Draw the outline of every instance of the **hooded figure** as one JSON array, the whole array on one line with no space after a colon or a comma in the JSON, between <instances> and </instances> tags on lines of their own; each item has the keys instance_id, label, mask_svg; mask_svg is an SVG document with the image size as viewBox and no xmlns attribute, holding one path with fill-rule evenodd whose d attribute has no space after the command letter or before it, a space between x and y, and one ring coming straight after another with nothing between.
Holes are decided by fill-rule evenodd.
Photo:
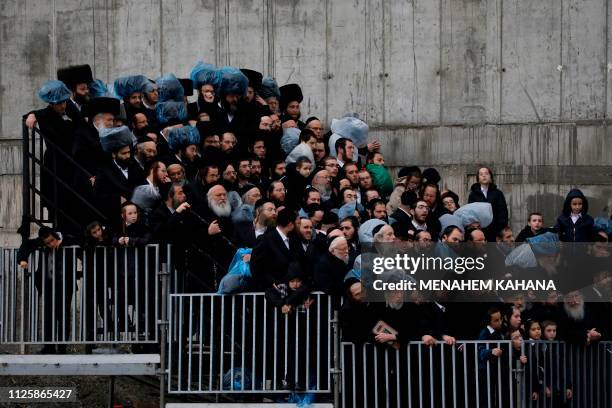
<instances>
[{"instance_id":1,"label":"hooded figure","mask_svg":"<svg viewBox=\"0 0 612 408\"><path fill-rule=\"evenodd\" d=\"M98 79L94 79L94 81L89 84L89 90L90 98L111 97L112 95L107 86L102 80Z\"/></svg>"},{"instance_id":2,"label":"hooded figure","mask_svg":"<svg viewBox=\"0 0 612 408\"><path fill-rule=\"evenodd\" d=\"M167 74L157 79L155 82L159 87L159 102L166 102L171 101L176 102L180 102L184 103L184 96L185 96L183 87L179 79L177 79L175 75L171 73L172 74Z\"/></svg>"},{"instance_id":3,"label":"hooded figure","mask_svg":"<svg viewBox=\"0 0 612 408\"><path fill-rule=\"evenodd\" d=\"M572 189L567 195L564 202L562 213L557 219L555 229L559 234L560 240L566 242L588 242L594 230L594 220L588 213L588 201L580 189Z\"/></svg>"},{"instance_id":4,"label":"hooded figure","mask_svg":"<svg viewBox=\"0 0 612 408\"><path fill-rule=\"evenodd\" d=\"M211 64L207 64L201 61L198 61L191 71L190 76L193 86L197 91L198 98L197 102L193 102L188 105L188 111L190 119L198 119L199 114L204 112L210 115L216 112L217 107L215 103L215 94L218 93L218 89L221 81L221 71L217 69L217 67ZM203 86L208 85L207 89L209 93L206 96L203 92Z\"/></svg>"},{"instance_id":5,"label":"hooded figure","mask_svg":"<svg viewBox=\"0 0 612 408\"><path fill-rule=\"evenodd\" d=\"M74 227L65 215L73 213L68 207L75 201L61 182L72 185L74 169L67 157L71 156L75 130L81 122L81 117L79 112L75 110L69 112L71 92L62 81L52 80L45 83L38 91L38 97L49 105L43 109L34 112L41 133L46 139L46 147L43 157L43 165L51 171L41 171L41 190L45 198L42 204L49 210L49 219L56 221L55 226L64 230L73 231Z\"/></svg>"},{"instance_id":6,"label":"hooded figure","mask_svg":"<svg viewBox=\"0 0 612 408\"><path fill-rule=\"evenodd\" d=\"M144 92L146 86L149 81L145 76L141 75L133 75L121 77L115 80L114 84L114 88L115 94L124 100L124 101L134 94Z\"/></svg>"},{"instance_id":7,"label":"hooded figure","mask_svg":"<svg viewBox=\"0 0 612 408\"><path fill-rule=\"evenodd\" d=\"M462 224L461 226L465 227L471 224L478 223L481 229L487 228L491 224L493 217L492 206L488 203L471 203L463 206L456 210L453 214L461 219Z\"/></svg>"},{"instance_id":8,"label":"hooded figure","mask_svg":"<svg viewBox=\"0 0 612 408\"><path fill-rule=\"evenodd\" d=\"M183 89L183 92L185 97L192 96L193 94L193 83L191 79L187 78L178 78L179 82L180 82Z\"/></svg>"},{"instance_id":9,"label":"hooded figure","mask_svg":"<svg viewBox=\"0 0 612 408\"><path fill-rule=\"evenodd\" d=\"M186 107L184 102L169 101L158 103L156 107L156 113L157 119L159 124L163 126L169 126L181 123L187 120L187 114Z\"/></svg>"},{"instance_id":10,"label":"hooded figure","mask_svg":"<svg viewBox=\"0 0 612 408\"><path fill-rule=\"evenodd\" d=\"M194 179L197 173L197 156L196 160L190 161L185 151L189 147L193 145L195 150L200 144L201 137L197 129L191 126L185 126L178 128L172 128L169 133L168 138L168 144L171 154L163 159L164 163L168 166L175 164L179 164L184 168L186 179L190 181Z\"/></svg>"},{"instance_id":11,"label":"hooded figure","mask_svg":"<svg viewBox=\"0 0 612 408\"><path fill-rule=\"evenodd\" d=\"M364 146L367 142L369 128L367 124L358 118L348 116L338 119L333 119L330 128L332 133L328 143L330 155L335 157L337 153L335 147L336 141L341 138L346 138L352 141L357 148ZM353 161L357 162L358 158L358 152L355 148L353 155Z\"/></svg>"},{"instance_id":12,"label":"hooded figure","mask_svg":"<svg viewBox=\"0 0 612 408\"><path fill-rule=\"evenodd\" d=\"M300 129L296 128L286 128L283 133L283 135L280 141L280 145L283 152L287 155L299 144Z\"/></svg>"}]
</instances>

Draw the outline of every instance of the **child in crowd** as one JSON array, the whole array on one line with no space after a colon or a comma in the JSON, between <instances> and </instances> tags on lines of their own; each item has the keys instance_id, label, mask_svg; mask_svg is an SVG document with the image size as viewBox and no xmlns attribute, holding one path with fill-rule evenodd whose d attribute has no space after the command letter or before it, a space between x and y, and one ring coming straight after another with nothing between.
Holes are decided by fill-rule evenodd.
<instances>
[{"instance_id":1,"label":"child in crowd","mask_svg":"<svg viewBox=\"0 0 612 408\"><path fill-rule=\"evenodd\" d=\"M572 189L566 197L563 207L562 214L558 217L555 229L559 234L559 240L566 242L587 242L592 235L594 227L594 220L588 213L588 201L580 189Z\"/></svg>"},{"instance_id":2,"label":"child in crowd","mask_svg":"<svg viewBox=\"0 0 612 408\"><path fill-rule=\"evenodd\" d=\"M551 349L544 356L545 360L546 374L545 381L547 393L552 400L551 406L562 407L567 404L564 400L564 393L566 400L571 400L573 396L573 388L571 382L570 367L565 362L565 343L552 343L548 345ZM542 322L542 338L547 341L554 342L557 340L557 324L553 321L547 320Z\"/></svg>"},{"instance_id":3,"label":"child in crowd","mask_svg":"<svg viewBox=\"0 0 612 408\"><path fill-rule=\"evenodd\" d=\"M529 363L525 370L526 374L526 383L529 388L527 395L531 395L531 399L534 401L538 401L541 396L545 363L544 360L545 348L546 344L540 343L542 333L540 323L535 320L527 320L525 324L525 332L528 337L529 343L526 350L527 358ZM547 396L550 396L550 389L545 390Z\"/></svg>"},{"instance_id":4,"label":"child in crowd","mask_svg":"<svg viewBox=\"0 0 612 408\"><path fill-rule=\"evenodd\" d=\"M549 230L543 227L543 217L541 213L537 212L533 212L529 214L527 226L522 229L516 238L514 242L523 242L527 239L538 235L548 231Z\"/></svg>"},{"instance_id":5,"label":"child in crowd","mask_svg":"<svg viewBox=\"0 0 612 408\"><path fill-rule=\"evenodd\" d=\"M288 272L283 282L274 286L267 291L265 295L266 299L275 307L280 307L283 314L289 314L297 307L302 305L307 308L312 304L312 300L309 298L310 290L304 281L304 277L300 265L296 262L289 264Z\"/></svg>"}]
</instances>

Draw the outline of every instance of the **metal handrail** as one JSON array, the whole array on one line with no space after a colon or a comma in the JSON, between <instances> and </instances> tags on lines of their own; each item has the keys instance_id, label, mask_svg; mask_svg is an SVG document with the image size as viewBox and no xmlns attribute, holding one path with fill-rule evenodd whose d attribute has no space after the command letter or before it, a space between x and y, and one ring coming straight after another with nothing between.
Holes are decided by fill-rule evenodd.
<instances>
[{"instance_id":1,"label":"metal handrail","mask_svg":"<svg viewBox=\"0 0 612 408\"><path fill-rule=\"evenodd\" d=\"M89 179L93 176L70 155L42 133L38 128L29 129L23 120L22 125L23 130L22 159L23 173L22 194L23 206L22 223L19 231L25 240L29 235L29 225L32 221L40 226L51 220L42 219L42 214L37 218L33 206L36 195L43 200L75 226L81 227L78 222L57 205L55 201L44 196L40 190L36 188L35 178L37 173L36 166L40 169L39 174L45 173L55 177L56 187L58 183L91 211L103 222L107 222L107 217L98 210L91 202L74 189L72 183L58 177L55 170L46 166L36 154L35 139L38 134L40 143L40 154L43 153L42 144L43 140L47 149L51 149L61 159L69 162L74 171L83 175Z\"/></svg>"}]
</instances>

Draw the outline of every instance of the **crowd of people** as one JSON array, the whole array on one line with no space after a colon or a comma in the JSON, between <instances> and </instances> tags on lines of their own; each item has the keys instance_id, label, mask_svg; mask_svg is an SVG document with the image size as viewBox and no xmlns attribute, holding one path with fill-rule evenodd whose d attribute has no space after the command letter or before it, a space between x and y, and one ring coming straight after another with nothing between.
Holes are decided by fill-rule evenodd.
<instances>
[{"instance_id":1,"label":"crowd of people","mask_svg":"<svg viewBox=\"0 0 612 408\"><path fill-rule=\"evenodd\" d=\"M458 339L540 339L533 327L556 327L559 338L588 345L610 336L611 271L604 266L590 276L589 289L606 301L586 305L580 290L552 291L547 302L531 302L528 294L518 294L495 305L476 303L449 303L441 299L409 299L391 294L384 303L366 302L360 268L360 254L363 244L400 242L411 248L456 248L459 242L496 245L505 260L504 268L513 268L506 260L512 252L536 239L556 243L585 243L602 258L609 259L607 244L611 232L609 220L595 220L589 214L587 197L577 188L568 193L557 220L546 220L534 208L524 229L517 234L510 228L507 203L490 167L480 167L465 204L454 191L442 190L441 176L435 168L401 167L394 177L386 166L380 143L368 137L368 125L352 112L327 124L315 116L304 118L301 114L302 91L298 83L279 86L274 79L253 70L214 66L198 61L187 79L168 74L154 80L142 75L120 77L110 87L94 77L88 64L59 69L56 80L47 81L37 93L48 106L23 116L26 126L39 128L47 144L42 164L50 170L41 173L42 201L57 222L52 229L42 228L37 239L25 241L18 260L27 267L27 255L40 246L52 250L75 242L131 248L153 243L172 243L175 267L184 291L228 293L259 290L286 315L311 304L310 291L322 291L337 298L345 340L396 345L419 339L432 346L439 342L453 344ZM492 348L479 353L483 361L499 357L501 350Z\"/></svg>"}]
</instances>

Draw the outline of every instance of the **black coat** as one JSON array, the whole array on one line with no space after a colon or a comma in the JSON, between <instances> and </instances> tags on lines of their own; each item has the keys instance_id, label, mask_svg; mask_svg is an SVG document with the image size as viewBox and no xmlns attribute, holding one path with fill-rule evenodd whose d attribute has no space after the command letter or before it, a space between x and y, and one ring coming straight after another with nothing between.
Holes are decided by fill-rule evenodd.
<instances>
[{"instance_id":1,"label":"black coat","mask_svg":"<svg viewBox=\"0 0 612 408\"><path fill-rule=\"evenodd\" d=\"M394 231L396 237L401 238L406 238L410 235L409 232L413 227L412 222L412 217L404 211L402 209L398 208L389 216L397 221L391 225Z\"/></svg>"},{"instance_id":2,"label":"black coat","mask_svg":"<svg viewBox=\"0 0 612 408\"><path fill-rule=\"evenodd\" d=\"M320 290L332 296L342 296L344 288L344 278L350 269L350 265L346 264L340 259L330 253L326 253L325 255L321 256L316 264L314 265L313 276L315 286L315 290Z\"/></svg>"},{"instance_id":3,"label":"black coat","mask_svg":"<svg viewBox=\"0 0 612 408\"><path fill-rule=\"evenodd\" d=\"M47 144L43 157L43 164L47 170L41 170L41 190L43 197L43 205L49 209L49 218L53 220L56 213L53 209L55 203L64 213L58 212L58 228L70 228L75 227L66 220L64 215L73 214L72 207L74 203L74 197L66 186L71 186L73 182L74 165L65 156L72 157L72 149L75 129L81 122L81 118L76 116L78 112L66 112L66 118L56 112L50 106L34 112L41 132L54 146ZM72 105L68 102L67 106Z\"/></svg>"},{"instance_id":4,"label":"black coat","mask_svg":"<svg viewBox=\"0 0 612 408\"><path fill-rule=\"evenodd\" d=\"M94 194L98 203L100 210L109 219L109 223L116 231L120 226L119 217L120 219L121 198L130 199L134 188L145 183L144 174L137 163L131 161L128 167L128 178L125 177L114 161L110 161L97 171L94 189Z\"/></svg>"},{"instance_id":5,"label":"black coat","mask_svg":"<svg viewBox=\"0 0 612 408\"><path fill-rule=\"evenodd\" d=\"M566 242L589 242L594 229L594 220L588 213L588 201L581 191L577 189L572 189L565 198L562 214L558 217L555 229L558 232L560 240ZM571 217L571 200L574 198L581 198L583 203L582 213L574 225Z\"/></svg>"},{"instance_id":6,"label":"black coat","mask_svg":"<svg viewBox=\"0 0 612 408\"><path fill-rule=\"evenodd\" d=\"M491 225L484 229L485 234L488 242L495 242L496 235L503 229L508 226L508 210L506 201L503 192L497 188L496 184L490 184L487 191L487 197L485 197L480 188L480 183L474 183L471 187L468 199L468 203L479 202L488 202L492 205L493 219Z\"/></svg>"},{"instance_id":7,"label":"black coat","mask_svg":"<svg viewBox=\"0 0 612 408\"><path fill-rule=\"evenodd\" d=\"M252 252L251 259L251 268L253 279L253 283L256 290L266 290L276 283L282 282L288 271L288 266L294 259L293 252L287 248L280 235L277 229L269 229L264 235L259 238Z\"/></svg>"}]
</instances>

